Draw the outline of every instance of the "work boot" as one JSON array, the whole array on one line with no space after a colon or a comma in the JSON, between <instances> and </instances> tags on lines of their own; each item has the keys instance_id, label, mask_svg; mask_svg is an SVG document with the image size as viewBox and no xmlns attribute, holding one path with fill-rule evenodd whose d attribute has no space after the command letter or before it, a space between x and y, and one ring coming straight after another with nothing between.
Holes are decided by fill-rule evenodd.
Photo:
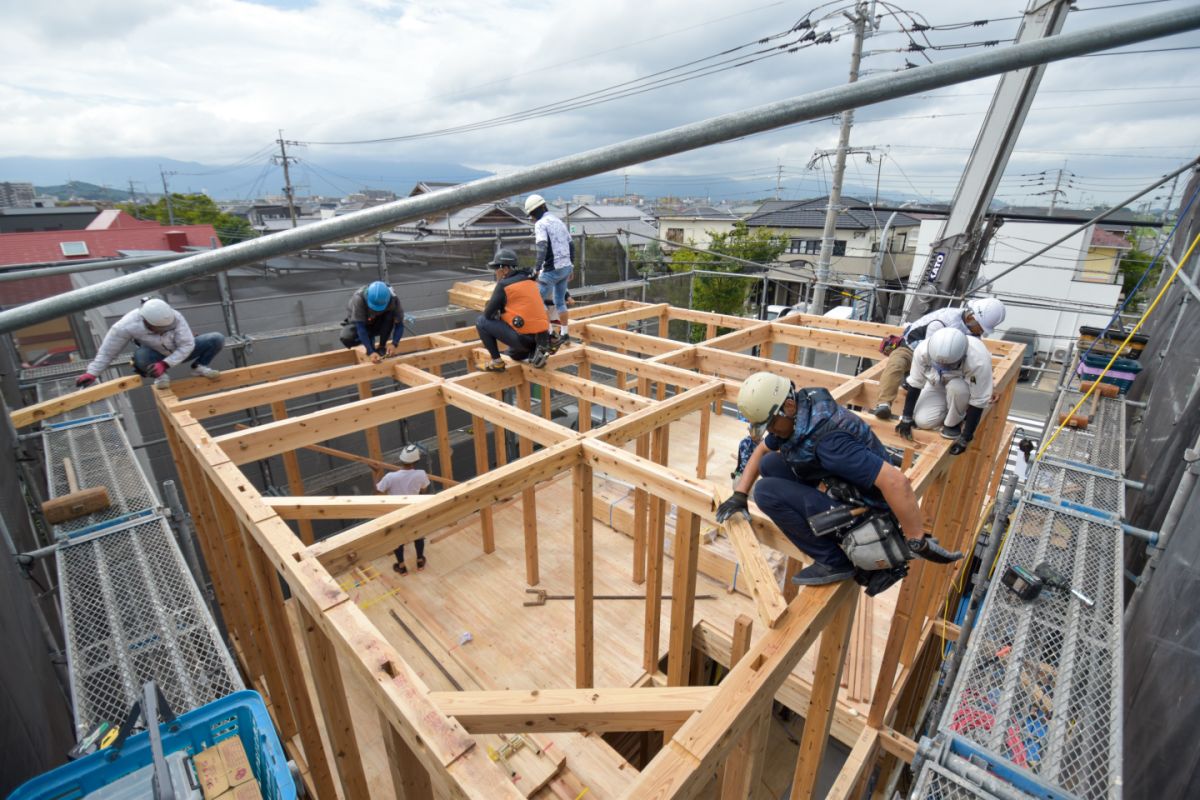
<instances>
[{"instance_id":1,"label":"work boot","mask_svg":"<svg viewBox=\"0 0 1200 800\"><path fill-rule=\"evenodd\" d=\"M536 368L542 368L546 365L549 355L549 353L543 348L539 346L529 358L528 361L529 365Z\"/></svg>"},{"instance_id":2,"label":"work boot","mask_svg":"<svg viewBox=\"0 0 1200 800\"><path fill-rule=\"evenodd\" d=\"M202 376L211 380L217 380L220 376L221 372L206 365L194 365L192 369L195 375Z\"/></svg>"},{"instance_id":3,"label":"work boot","mask_svg":"<svg viewBox=\"0 0 1200 800\"><path fill-rule=\"evenodd\" d=\"M833 568L819 562L815 562L804 569L791 578L793 584L803 586L818 586L842 581L854 577L855 572L852 566Z\"/></svg>"},{"instance_id":4,"label":"work boot","mask_svg":"<svg viewBox=\"0 0 1200 800\"><path fill-rule=\"evenodd\" d=\"M166 390L170 388L170 378L167 373L163 373L162 375L156 378L153 382L153 388L160 390Z\"/></svg>"},{"instance_id":5,"label":"work boot","mask_svg":"<svg viewBox=\"0 0 1200 800\"><path fill-rule=\"evenodd\" d=\"M952 440L958 439L962 435L961 424L951 426L949 425L943 425L941 432L941 437Z\"/></svg>"},{"instance_id":6,"label":"work boot","mask_svg":"<svg viewBox=\"0 0 1200 800\"><path fill-rule=\"evenodd\" d=\"M890 420L892 416L890 406L890 404L881 402L870 412L879 419L885 421Z\"/></svg>"}]
</instances>

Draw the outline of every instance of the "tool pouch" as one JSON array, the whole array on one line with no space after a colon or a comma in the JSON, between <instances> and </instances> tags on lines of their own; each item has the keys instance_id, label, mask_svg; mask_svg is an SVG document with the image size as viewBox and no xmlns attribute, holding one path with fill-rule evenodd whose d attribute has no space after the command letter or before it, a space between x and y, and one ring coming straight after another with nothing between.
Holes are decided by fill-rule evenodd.
<instances>
[{"instance_id":1,"label":"tool pouch","mask_svg":"<svg viewBox=\"0 0 1200 800\"><path fill-rule=\"evenodd\" d=\"M862 522L846 532L839 543L841 548L849 559L858 570L869 571L890 570L905 565L911 556L895 521L891 514L882 514L872 513L862 518Z\"/></svg>"}]
</instances>

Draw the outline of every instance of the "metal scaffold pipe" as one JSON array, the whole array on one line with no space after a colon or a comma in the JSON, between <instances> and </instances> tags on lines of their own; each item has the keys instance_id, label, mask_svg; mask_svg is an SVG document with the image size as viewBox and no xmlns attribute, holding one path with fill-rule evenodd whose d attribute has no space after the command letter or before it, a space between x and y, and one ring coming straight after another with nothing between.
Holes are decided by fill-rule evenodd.
<instances>
[{"instance_id":1,"label":"metal scaffold pipe","mask_svg":"<svg viewBox=\"0 0 1200 800\"><path fill-rule=\"evenodd\" d=\"M349 237L369 235L407 221L577 179L810 120L823 118L851 109L993 75L1200 28L1200 5L1098 27L881 76L696 122L442 190L398 201L204 253L0 312L0 334L105 303L135 296L186 280Z\"/></svg>"}]
</instances>

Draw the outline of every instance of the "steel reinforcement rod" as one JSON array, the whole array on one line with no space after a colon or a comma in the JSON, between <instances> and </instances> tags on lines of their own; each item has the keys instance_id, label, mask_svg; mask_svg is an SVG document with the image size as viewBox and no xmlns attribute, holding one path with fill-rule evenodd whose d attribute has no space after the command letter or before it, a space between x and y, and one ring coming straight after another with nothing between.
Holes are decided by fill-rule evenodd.
<instances>
[{"instance_id":1,"label":"steel reinforcement rod","mask_svg":"<svg viewBox=\"0 0 1200 800\"><path fill-rule=\"evenodd\" d=\"M1009 71L1096 52L1200 28L1200 5L1069 33L889 75L880 76L703 120L431 193L405 199L197 255L0 312L0 334L23 327L209 274L349 237L370 234L406 221L580 178L893 99Z\"/></svg>"}]
</instances>

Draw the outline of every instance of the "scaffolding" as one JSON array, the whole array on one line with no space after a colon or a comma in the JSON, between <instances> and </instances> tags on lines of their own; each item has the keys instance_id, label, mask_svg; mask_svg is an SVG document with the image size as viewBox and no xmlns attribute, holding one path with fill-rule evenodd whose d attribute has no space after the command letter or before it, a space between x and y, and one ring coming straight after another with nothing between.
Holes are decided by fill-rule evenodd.
<instances>
[{"instance_id":1,"label":"scaffolding","mask_svg":"<svg viewBox=\"0 0 1200 800\"><path fill-rule=\"evenodd\" d=\"M1032 468L993 573L992 588L983 607L934 740L921 743L926 760L916 780L912 798L1001 797L1117 798L1121 796L1122 669L1121 665L1124 484L1120 470L1124 462L1124 400L1100 398L1087 430L1063 429ZM1090 606L1071 592L1048 588L1030 602L1001 587L999 578L1013 565L1032 571L1041 563L1048 564L1094 604ZM1072 409L1080 397L1075 391L1063 391L1051 420Z\"/></svg>"}]
</instances>

